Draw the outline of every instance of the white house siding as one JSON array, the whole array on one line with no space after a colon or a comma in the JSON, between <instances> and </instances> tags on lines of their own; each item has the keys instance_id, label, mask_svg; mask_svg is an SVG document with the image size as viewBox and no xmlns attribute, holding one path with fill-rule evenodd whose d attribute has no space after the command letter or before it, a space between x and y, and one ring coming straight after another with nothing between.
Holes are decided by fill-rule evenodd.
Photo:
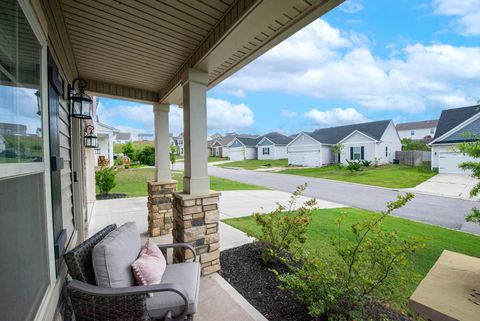
<instances>
[{"instance_id":1,"label":"white house siding","mask_svg":"<svg viewBox=\"0 0 480 321\"><path fill-rule=\"evenodd\" d=\"M297 166L318 167L322 167L321 155L321 151L322 145L318 142L309 136L304 134L301 134L294 139L287 147L288 164L291 165Z\"/></svg>"},{"instance_id":2,"label":"white house siding","mask_svg":"<svg viewBox=\"0 0 480 321\"><path fill-rule=\"evenodd\" d=\"M434 137L436 128L431 128L433 129L432 133L430 128L425 128L427 129L413 129L414 135L411 134L412 130L402 130L398 131L398 134L401 139L408 138L412 139L413 140L421 140L428 136Z\"/></svg>"},{"instance_id":3,"label":"white house siding","mask_svg":"<svg viewBox=\"0 0 480 321\"><path fill-rule=\"evenodd\" d=\"M341 163L347 164L347 160L350 160L350 153L351 147L364 147L364 160L374 161L376 156L376 142L366 136L362 134L357 132L352 135L345 140L341 143L344 147L341 154Z\"/></svg>"},{"instance_id":4,"label":"white house siding","mask_svg":"<svg viewBox=\"0 0 480 321\"><path fill-rule=\"evenodd\" d=\"M250 160L257 159L257 148L255 147L246 147L245 150L245 159Z\"/></svg>"},{"instance_id":5,"label":"white house siding","mask_svg":"<svg viewBox=\"0 0 480 321\"><path fill-rule=\"evenodd\" d=\"M332 151L331 148L331 146L327 145L322 145L321 150L321 158L322 164L323 166L331 164L335 162L335 156Z\"/></svg>"},{"instance_id":6,"label":"white house siding","mask_svg":"<svg viewBox=\"0 0 480 321\"><path fill-rule=\"evenodd\" d=\"M376 149L376 157L380 165L381 164L385 164L392 163L395 156L395 151L402 151L402 146L400 138L393 123L391 122L385 131L382 137L381 136L381 141L378 145ZM386 147L388 148L387 153L386 152Z\"/></svg>"},{"instance_id":7,"label":"white house siding","mask_svg":"<svg viewBox=\"0 0 480 321\"><path fill-rule=\"evenodd\" d=\"M227 146L224 146L220 147L220 156L226 158L230 157L229 156L229 147Z\"/></svg>"},{"instance_id":8,"label":"white house siding","mask_svg":"<svg viewBox=\"0 0 480 321\"><path fill-rule=\"evenodd\" d=\"M287 157L287 147L285 146L269 145L262 145L257 147L257 156L259 160L266 160L271 159L269 160L286 159ZM269 155L263 155L263 148L267 148L271 149Z\"/></svg>"},{"instance_id":9,"label":"white house siding","mask_svg":"<svg viewBox=\"0 0 480 321\"><path fill-rule=\"evenodd\" d=\"M256 159L256 147L230 147L229 156L230 160L236 161L247 160Z\"/></svg>"}]
</instances>

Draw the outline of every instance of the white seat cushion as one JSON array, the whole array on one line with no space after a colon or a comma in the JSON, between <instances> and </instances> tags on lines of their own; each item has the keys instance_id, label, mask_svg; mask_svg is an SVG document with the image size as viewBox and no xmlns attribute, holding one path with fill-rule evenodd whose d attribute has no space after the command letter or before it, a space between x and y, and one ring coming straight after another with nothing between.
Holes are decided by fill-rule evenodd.
<instances>
[{"instance_id":1,"label":"white seat cushion","mask_svg":"<svg viewBox=\"0 0 480 321\"><path fill-rule=\"evenodd\" d=\"M128 222L111 232L100 242L95 246L92 252L92 261L97 285L101 287L107 287L114 288L135 286L135 281L131 266L138 256L141 249L141 242L139 233L134 222Z\"/></svg>"},{"instance_id":2,"label":"white seat cushion","mask_svg":"<svg viewBox=\"0 0 480 321\"><path fill-rule=\"evenodd\" d=\"M166 269L161 281L161 284L170 283L176 284L183 288L186 292L188 303L187 315L195 313L197 309L198 297L200 282L200 276L201 268L199 262L190 262L188 263L183 263L167 265ZM179 315L183 312L184 302L182 298L177 294L173 292L157 292L151 297L147 299L147 308L150 318L159 319L163 318L168 311L172 311L174 317Z\"/></svg>"}]
</instances>

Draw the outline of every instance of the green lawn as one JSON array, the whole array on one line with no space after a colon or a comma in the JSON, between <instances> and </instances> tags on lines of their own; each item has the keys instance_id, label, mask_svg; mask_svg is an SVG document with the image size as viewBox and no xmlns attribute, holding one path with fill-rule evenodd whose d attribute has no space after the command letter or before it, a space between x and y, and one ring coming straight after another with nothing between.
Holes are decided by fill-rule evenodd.
<instances>
[{"instance_id":1,"label":"green lawn","mask_svg":"<svg viewBox=\"0 0 480 321\"><path fill-rule=\"evenodd\" d=\"M437 174L430 171L421 171L417 168L404 165L394 165L390 164L377 167L371 167L365 168L361 171L352 173L346 169L333 165L317 168L294 168L281 171L279 173L305 176L329 179L348 182L364 184L392 188L412 188Z\"/></svg>"},{"instance_id":2,"label":"green lawn","mask_svg":"<svg viewBox=\"0 0 480 321\"><path fill-rule=\"evenodd\" d=\"M128 197L132 197L147 196L147 181L154 179L155 173L155 168L136 168L138 169L122 170L117 173L116 179L117 185L110 193L122 193L127 194ZM236 190L260 190L266 188L242 183L226 179L211 176L211 189L219 191ZM173 179L178 181L177 190L183 190L183 173L177 172L173 172Z\"/></svg>"},{"instance_id":3,"label":"green lawn","mask_svg":"<svg viewBox=\"0 0 480 321\"><path fill-rule=\"evenodd\" d=\"M394 294L396 298L394 303L397 308L405 308L407 301L421 280L427 273L436 261L441 253L445 249L462 253L473 256L480 257L480 237L439 227L394 217L388 217L384 223L384 228L397 231L400 237L405 238L415 235L427 238L426 247L420 250L412 256L412 265L403 272L408 282L407 286L397 288ZM308 233L306 246L310 251L333 252L330 239L338 233L335 220L342 214L347 215L339 231L342 237L352 238L350 226L361 219L371 215L369 211L351 208L342 209L324 209L315 211ZM251 217L223 220L228 224L254 236L258 234L260 230Z\"/></svg>"},{"instance_id":4,"label":"green lawn","mask_svg":"<svg viewBox=\"0 0 480 321\"><path fill-rule=\"evenodd\" d=\"M229 167L236 167L245 169L249 170L253 170L261 168L278 167L287 167L288 165L288 160L286 159L281 159L279 160L248 160L231 162L223 164L222 164L216 166Z\"/></svg>"},{"instance_id":5,"label":"green lawn","mask_svg":"<svg viewBox=\"0 0 480 321\"><path fill-rule=\"evenodd\" d=\"M208 158L208 162L215 162L228 160L228 158L226 157L213 156L209 156Z\"/></svg>"}]
</instances>

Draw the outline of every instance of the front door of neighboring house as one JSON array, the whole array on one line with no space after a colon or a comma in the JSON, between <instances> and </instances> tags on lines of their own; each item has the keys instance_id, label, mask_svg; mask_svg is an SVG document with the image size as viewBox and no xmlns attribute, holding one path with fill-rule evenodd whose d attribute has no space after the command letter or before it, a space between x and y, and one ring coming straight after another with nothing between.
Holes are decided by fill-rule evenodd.
<instances>
[{"instance_id":1,"label":"front door of neighboring house","mask_svg":"<svg viewBox=\"0 0 480 321\"><path fill-rule=\"evenodd\" d=\"M62 202L61 171L63 167L63 160L60 156L59 127L58 123L59 119L59 96L63 95L63 84L59 76L58 69L49 51L48 58L48 99L49 121L49 130L50 164L52 211L55 254L55 262L57 273L62 262L63 254L67 238L66 231L63 227Z\"/></svg>"}]
</instances>

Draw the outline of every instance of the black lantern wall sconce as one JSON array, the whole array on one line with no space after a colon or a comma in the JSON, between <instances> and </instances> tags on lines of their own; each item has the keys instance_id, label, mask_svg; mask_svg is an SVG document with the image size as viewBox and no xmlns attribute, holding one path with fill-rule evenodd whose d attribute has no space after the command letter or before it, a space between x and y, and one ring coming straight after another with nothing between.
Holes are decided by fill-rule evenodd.
<instances>
[{"instance_id":1,"label":"black lantern wall sconce","mask_svg":"<svg viewBox=\"0 0 480 321\"><path fill-rule=\"evenodd\" d=\"M100 150L98 143L94 150L96 155L99 155L101 151L101 148Z\"/></svg>"},{"instance_id":2,"label":"black lantern wall sconce","mask_svg":"<svg viewBox=\"0 0 480 321\"><path fill-rule=\"evenodd\" d=\"M85 89L87 86L87 82L83 79L77 78L73 80L72 85L68 85L68 91L71 108L71 112L70 116L75 118L86 119L91 119L91 105L93 101L91 97L85 94Z\"/></svg>"},{"instance_id":3,"label":"black lantern wall sconce","mask_svg":"<svg viewBox=\"0 0 480 321\"><path fill-rule=\"evenodd\" d=\"M87 125L85 129L85 133L84 137L85 147L90 148L97 148L97 137L94 133L94 126L90 125Z\"/></svg>"}]
</instances>

